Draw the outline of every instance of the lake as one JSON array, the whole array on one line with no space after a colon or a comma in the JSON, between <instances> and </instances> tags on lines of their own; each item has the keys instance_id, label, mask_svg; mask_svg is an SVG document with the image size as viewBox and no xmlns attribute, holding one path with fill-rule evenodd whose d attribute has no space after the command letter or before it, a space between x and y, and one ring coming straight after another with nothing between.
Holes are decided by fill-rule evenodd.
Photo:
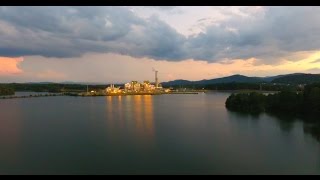
<instances>
[{"instance_id":1,"label":"lake","mask_svg":"<svg viewBox=\"0 0 320 180\"><path fill-rule=\"evenodd\" d=\"M302 122L296 121L292 123L266 114L258 116L244 115L228 111L225 107L225 100L231 93L211 92L212 93L144 96L94 97L74 97L64 96L0 100L0 174L320 174L320 145L316 138L306 131Z\"/></svg>"}]
</instances>

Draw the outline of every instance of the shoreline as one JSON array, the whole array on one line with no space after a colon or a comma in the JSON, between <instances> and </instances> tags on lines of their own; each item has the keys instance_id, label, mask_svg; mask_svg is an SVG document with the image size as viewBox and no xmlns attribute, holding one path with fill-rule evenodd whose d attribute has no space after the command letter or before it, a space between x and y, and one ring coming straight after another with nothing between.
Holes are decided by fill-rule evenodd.
<instances>
[{"instance_id":1,"label":"shoreline","mask_svg":"<svg viewBox=\"0 0 320 180\"><path fill-rule=\"evenodd\" d=\"M72 96L79 96L84 97L101 96L126 96L143 95L156 95L173 94L199 94L199 92L170 92L164 93L166 92L163 92L159 93L122 93L106 94L100 94L86 95L82 94L84 95L79 94L69 95Z\"/></svg>"},{"instance_id":2,"label":"shoreline","mask_svg":"<svg viewBox=\"0 0 320 180\"><path fill-rule=\"evenodd\" d=\"M276 93L280 91L269 91L261 90L263 91L257 90L194 90L192 91L182 91L178 92L172 91L174 92L165 92L147 93L143 92L139 93L124 93L104 94L88 94L90 95L73 92L53 93L51 94L47 92L40 92L43 93L47 93L49 94L44 94L24 95L19 95L21 96L14 95L10 95L0 96L0 99L8 99L27 98L44 97L63 96L67 96L82 97L86 97L105 96L125 96L144 95L151 95L178 94L198 94L202 93L219 92L224 93L222 92L231 93L250 92L270 93ZM34 92L32 91L16 91L19 92Z\"/></svg>"},{"instance_id":3,"label":"shoreline","mask_svg":"<svg viewBox=\"0 0 320 180\"><path fill-rule=\"evenodd\" d=\"M276 93L281 91L275 91L269 90L271 91L265 90L253 90L247 89L249 90L208 90L205 92L253 92L268 93Z\"/></svg>"},{"instance_id":4,"label":"shoreline","mask_svg":"<svg viewBox=\"0 0 320 180\"><path fill-rule=\"evenodd\" d=\"M170 92L166 93L126 93L108 94L95 94L89 95L73 93L62 93L56 94L58 93L52 94L44 94L26 95L22 95L18 96L14 95L0 96L0 99L7 99L30 98L45 97L64 96L84 97L90 97L109 96L126 96L145 95L154 95L173 94L200 94L197 92Z\"/></svg>"},{"instance_id":5,"label":"shoreline","mask_svg":"<svg viewBox=\"0 0 320 180\"><path fill-rule=\"evenodd\" d=\"M24 98L31 98L44 97L48 97L61 96L65 96L62 94L36 94L34 95L26 95L20 96L12 95L4 96L0 96L0 99L16 99L21 98L19 99Z\"/></svg>"}]
</instances>

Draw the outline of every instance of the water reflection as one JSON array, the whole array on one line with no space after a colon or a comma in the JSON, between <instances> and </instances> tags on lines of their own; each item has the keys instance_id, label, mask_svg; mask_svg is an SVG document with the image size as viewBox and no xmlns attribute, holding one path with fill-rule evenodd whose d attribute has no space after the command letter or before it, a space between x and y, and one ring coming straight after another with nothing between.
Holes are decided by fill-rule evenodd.
<instances>
[{"instance_id":1,"label":"water reflection","mask_svg":"<svg viewBox=\"0 0 320 180\"><path fill-rule=\"evenodd\" d=\"M267 113L267 114L275 119L279 126L282 131L287 132L291 132L291 130L292 130L297 119L291 115L286 114L282 114L278 113L279 114L271 113Z\"/></svg>"},{"instance_id":2,"label":"water reflection","mask_svg":"<svg viewBox=\"0 0 320 180\"><path fill-rule=\"evenodd\" d=\"M261 113L249 113L239 112L228 110L229 113L227 114L236 119L238 118L245 119L259 120L259 119L261 115Z\"/></svg>"},{"instance_id":3,"label":"water reflection","mask_svg":"<svg viewBox=\"0 0 320 180\"><path fill-rule=\"evenodd\" d=\"M19 146L21 138L21 114L19 111L19 104L15 102L15 100L12 101L5 104L0 103L0 109L4 109L5 108L1 106L6 106L6 111L2 111L1 113L0 120L0 159L1 165L3 164L7 164L7 166L5 167L1 167L0 171L5 169L10 168L10 166L15 164L18 163L19 158L19 154L18 150L21 148L17 146Z\"/></svg>"},{"instance_id":4,"label":"water reflection","mask_svg":"<svg viewBox=\"0 0 320 180\"><path fill-rule=\"evenodd\" d=\"M293 129L294 125L294 122L296 122L296 118L294 116L286 114L274 113L251 113L239 112L228 110L228 112L236 118L239 118L257 120L261 119L262 114L263 115L266 115L272 117L278 124L281 130L285 132L289 132Z\"/></svg>"},{"instance_id":5,"label":"water reflection","mask_svg":"<svg viewBox=\"0 0 320 180\"><path fill-rule=\"evenodd\" d=\"M124 124L123 113L119 113L119 119L120 127L123 128L124 126ZM118 109L122 110L122 96L118 96L117 100L118 102Z\"/></svg>"},{"instance_id":6,"label":"water reflection","mask_svg":"<svg viewBox=\"0 0 320 180\"><path fill-rule=\"evenodd\" d=\"M134 105L133 110L135 115L134 119L136 120L136 131L139 136L142 137L146 138L147 137L152 138L153 134L154 134L153 123L153 104L151 95L146 95L142 96L134 96Z\"/></svg>"},{"instance_id":7,"label":"water reflection","mask_svg":"<svg viewBox=\"0 0 320 180\"><path fill-rule=\"evenodd\" d=\"M106 108L106 112L108 121L107 122L107 126L109 127L108 130L111 134L115 132L113 132L114 128L114 123L115 117L113 115L113 105L112 98L111 96L107 96L106 99L107 104Z\"/></svg>"},{"instance_id":8,"label":"water reflection","mask_svg":"<svg viewBox=\"0 0 320 180\"><path fill-rule=\"evenodd\" d=\"M305 133L309 134L319 142L320 142L320 124L306 124L306 122L303 126L304 133Z\"/></svg>"},{"instance_id":9,"label":"water reflection","mask_svg":"<svg viewBox=\"0 0 320 180\"><path fill-rule=\"evenodd\" d=\"M132 106L132 110L134 111L134 116L135 116L134 118L136 122L136 124L135 122L137 132L140 134L139 132L143 130L143 126L142 111L142 104L141 95L138 95L133 97L134 99L134 106Z\"/></svg>"},{"instance_id":10,"label":"water reflection","mask_svg":"<svg viewBox=\"0 0 320 180\"><path fill-rule=\"evenodd\" d=\"M154 135L153 98L151 95L138 95L134 96L107 96L106 99L107 127L108 126L109 133L115 135L115 133L132 133L134 137L138 138L140 140L144 139L145 140L151 140Z\"/></svg>"},{"instance_id":11,"label":"water reflection","mask_svg":"<svg viewBox=\"0 0 320 180\"><path fill-rule=\"evenodd\" d=\"M306 126L302 127L302 123L296 123L290 133L282 133L277 122L287 123L263 113L259 116L233 113L226 111L224 104L227 95L215 94L195 95L132 96L96 97L89 98L69 97L18 99L0 101L0 173L8 173L22 174L26 173L77 174L239 174L247 173L252 174L319 174L319 143L303 133L310 134L319 140L319 128Z\"/></svg>"},{"instance_id":12,"label":"water reflection","mask_svg":"<svg viewBox=\"0 0 320 180\"><path fill-rule=\"evenodd\" d=\"M154 135L154 121L153 117L154 119L153 110L153 104L152 97L149 95L143 96L144 98L144 110L145 110L144 114L145 124L145 128L147 132L147 134L151 136Z\"/></svg>"},{"instance_id":13,"label":"water reflection","mask_svg":"<svg viewBox=\"0 0 320 180\"><path fill-rule=\"evenodd\" d=\"M315 122L309 120L311 123L307 123L304 121L308 121L308 117L305 118L301 117L297 118L293 115L292 114L274 113L262 113L256 114L240 112L236 112L228 110L230 117L231 117L238 120L243 119L259 120L262 114L264 114L271 117L275 120L282 131L285 132L290 133L294 127L295 123L299 121L299 120L303 122L303 130L305 134L309 134L315 139L319 142L320 142L320 124L318 123L313 123L311 122Z\"/></svg>"}]
</instances>

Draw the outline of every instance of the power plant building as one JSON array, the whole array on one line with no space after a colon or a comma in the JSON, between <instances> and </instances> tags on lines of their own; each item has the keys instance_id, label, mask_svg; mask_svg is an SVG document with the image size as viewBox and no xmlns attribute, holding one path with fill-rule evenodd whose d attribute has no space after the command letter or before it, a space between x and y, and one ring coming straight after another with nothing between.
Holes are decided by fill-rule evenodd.
<instances>
[{"instance_id":1,"label":"power plant building","mask_svg":"<svg viewBox=\"0 0 320 180\"><path fill-rule=\"evenodd\" d=\"M124 89L120 89L120 87L115 87L114 84L112 84L104 90L107 94L118 93L128 93L143 92L148 93L158 91L162 91L162 87L158 80L158 71L157 71L153 69L153 70L155 73L155 80L154 84L151 84L150 81L145 81L142 83L137 82L139 81L132 81L129 83L124 84Z\"/></svg>"},{"instance_id":2,"label":"power plant building","mask_svg":"<svg viewBox=\"0 0 320 180\"><path fill-rule=\"evenodd\" d=\"M106 93L120 93L121 92L120 87L115 87L114 84L111 84L109 88L108 86L106 89Z\"/></svg>"}]
</instances>

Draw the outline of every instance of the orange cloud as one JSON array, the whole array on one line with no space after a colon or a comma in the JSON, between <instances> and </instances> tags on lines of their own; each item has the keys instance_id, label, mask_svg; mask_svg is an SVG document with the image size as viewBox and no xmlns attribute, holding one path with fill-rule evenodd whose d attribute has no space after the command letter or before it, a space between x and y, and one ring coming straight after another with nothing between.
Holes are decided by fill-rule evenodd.
<instances>
[{"instance_id":1,"label":"orange cloud","mask_svg":"<svg viewBox=\"0 0 320 180\"><path fill-rule=\"evenodd\" d=\"M269 76L299 72L320 73L320 61L316 61L320 58L320 51L315 52L305 53L296 53L276 64L264 64L264 61L255 58L243 59L227 59L213 63L209 63L205 61L198 61L190 59L183 61L174 62L170 61L159 61L147 58L136 58L128 56L108 53L88 53L81 57L69 58L67 60L63 58L48 58L40 56L26 56L23 65L23 71L19 69L19 62L24 60L21 58L11 58L7 59L1 58L0 65L0 81L11 82L27 82L48 81L59 82L64 81L87 82L118 83L130 82L132 80L139 80L137 81L149 80L154 81L154 74L152 67L158 70L158 77L160 82L170 81L176 79L197 80L217 78L236 74L240 74L248 76ZM18 75L14 75L9 78L8 73L18 73ZM1 73L6 73L1 77Z\"/></svg>"},{"instance_id":2,"label":"orange cloud","mask_svg":"<svg viewBox=\"0 0 320 180\"><path fill-rule=\"evenodd\" d=\"M0 57L0 74L2 75L6 75L22 73L22 71L18 66L19 63L23 61L23 57L12 58L8 57Z\"/></svg>"}]
</instances>

